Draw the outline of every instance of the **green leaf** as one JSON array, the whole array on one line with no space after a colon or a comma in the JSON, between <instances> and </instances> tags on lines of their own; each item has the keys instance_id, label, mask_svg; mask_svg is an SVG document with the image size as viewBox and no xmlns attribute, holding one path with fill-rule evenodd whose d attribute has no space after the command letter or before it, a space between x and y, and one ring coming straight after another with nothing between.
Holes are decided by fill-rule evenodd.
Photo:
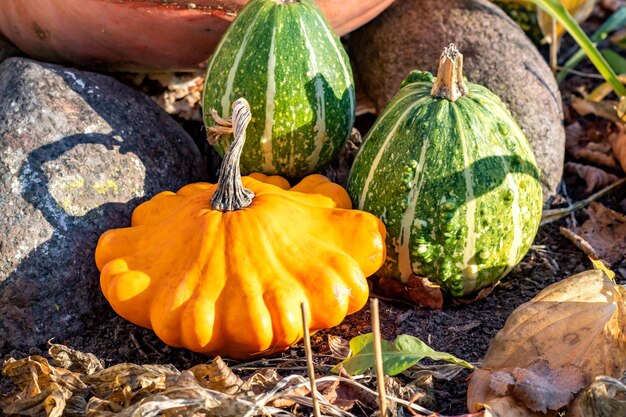
<instances>
[{"instance_id":1,"label":"green leaf","mask_svg":"<svg viewBox=\"0 0 626 417\"><path fill-rule=\"evenodd\" d=\"M473 369L472 365L447 353L435 351L419 339L409 335L399 335L393 343L382 339L381 343L384 373L391 376L396 375L408 369L424 358L449 362L465 367L469 369ZM357 336L350 341L351 355L333 368L333 372L337 372L341 366L349 373L353 375L362 373L369 368L375 368L374 342L373 334L369 333L368 334Z\"/></svg>"},{"instance_id":2,"label":"green leaf","mask_svg":"<svg viewBox=\"0 0 626 417\"><path fill-rule=\"evenodd\" d=\"M574 20L566 9L556 0L527 0L541 8L563 26L581 48L607 82L609 82L618 96L626 96L626 88L618 79L615 73L580 26Z\"/></svg>"},{"instance_id":3,"label":"green leaf","mask_svg":"<svg viewBox=\"0 0 626 417\"><path fill-rule=\"evenodd\" d=\"M602 53L609 64L617 74L626 74L626 59L617 53L611 50L602 50Z\"/></svg>"},{"instance_id":4,"label":"green leaf","mask_svg":"<svg viewBox=\"0 0 626 417\"><path fill-rule=\"evenodd\" d=\"M595 47L602 41L608 37L609 33L626 26L626 7L620 8L607 19L590 38L590 39ZM557 74L557 79L559 83L563 81L568 74L567 69L574 69L578 63L582 61L585 56L584 51L579 50L570 57L564 65L564 69ZM626 44L622 47L626 47Z\"/></svg>"}]
</instances>

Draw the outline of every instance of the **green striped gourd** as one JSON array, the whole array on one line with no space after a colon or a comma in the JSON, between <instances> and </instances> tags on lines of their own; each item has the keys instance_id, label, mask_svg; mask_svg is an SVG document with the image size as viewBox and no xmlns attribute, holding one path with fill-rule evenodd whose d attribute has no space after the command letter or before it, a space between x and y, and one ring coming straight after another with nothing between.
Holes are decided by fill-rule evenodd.
<instances>
[{"instance_id":1,"label":"green striped gourd","mask_svg":"<svg viewBox=\"0 0 626 417\"><path fill-rule=\"evenodd\" d=\"M468 295L501 279L522 259L533 241L541 218L542 195L538 169L531 149L524 135L498 97L482 86L464 82L462 75L462 57L453 44L443 52L436 81L430 73L414 72L409 76L400 92L392 100L366 137L351 171L348 190L356 207L379 216L387 227L387 262L378 275L407 282L412 274L437 282L454 297Z\"/></svg>"},{"instance_id":2,"label":"green striped gourd","mask_svg":"<svg viewBox=\"0 0 626 417\"><path fill-rule=\"evenodd\" d=\"M241 11L222 39L208 65L203 101L207 129L215 124L207 110L213 109L224 118L228 117L232 102L239 97L247 97L254 117L248 129L248 138L240 161L243 172L260 172L291 177L299 177L317 170L337 155L349 137L355 118L355 99L353 78L348 57L340 42L317 7L309 0L253 0ZM216 150L223 155L232 140L232 135L224 136L215 143Z\"/></svg>"}]
</instances>

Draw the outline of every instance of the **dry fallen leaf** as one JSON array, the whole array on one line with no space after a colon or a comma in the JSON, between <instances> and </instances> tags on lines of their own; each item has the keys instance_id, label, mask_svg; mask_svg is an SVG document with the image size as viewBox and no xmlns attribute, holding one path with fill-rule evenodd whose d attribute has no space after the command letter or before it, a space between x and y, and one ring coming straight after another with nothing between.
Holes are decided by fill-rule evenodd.
<instances>
[{"instance_id":1,"label":"dry fallen leaf","mask_svg":"<svg viewBox=\"0 0 626 417\"><path fill-rule=\"evenodd\" d=\"M189 369L194 375L197 381L205 388L233 395L249 390L248 385L230 369L224 361L218 356L209 364L203 364L197 365Z\"/></svg>"},{"instance_id":2,"label":"dry fallen leaf","mask_svg":"<svg viewBox=\"0 0 626 417\"><path fill-rule=\"evenodd\" d=\"M568 365L556 370L552 370L549 363L543 359L538 359L530 364L528 368L517 368L513 371L512 376L515 382L512 391L513 396L519 399L533 411L538 411L545 413L549 410L557 410L565 404L569 404L574 399L574 394L581 390L585 385L583 379L582 371L576 366L572 365ZM549 392L552 395L544 395Z\"/></svg>"},{"instance_id":3,"label":"dry fallen leaf","mask_svg":"<svg viewBox=\"0 0 626 417\"><path fill-rule=\"evenodd\" d=\"M611 265L623 259L626 255L626 216L610 209L599 203L592 202L586 212L590 218L580 226L570 231L592 248L595 256Z\"/></svg>"},{"instance_id":4,"label":"dry fallen leaf","mask_svg":"<svg viewBox=\"0 0 626 417\"><path fill-rule=\"evenodd\" d=\"M169 382L179 376L180 372L173 365L139 365L127 363L117 364L94 374L85 376L83 380L86 384L90 386L96 396L109 401L131 403L151 394L164 390Z\"/></svg>"},{"instance_id":5,"label":"dry fallen leaf","mask_svg":"<svg viewBox=\"0 0 626 417\"><path fill-rule=\"evenodd\" d=\"M500 411L504 406L517 407L514 415L527 417L534 415L529 409L544 408L550 411L567 405L569 396L565 392L576 393L577 387L587 385L598 375L620 376L626 368L626 305L624 301L626 290L609 279L602 271L594 270L581 273L549 286L538 294L534 299L515 310L493 340L479 370L473 373L468 388L468 409L474 413L486 407L492 408L492 415L509 416ZM502 384L512 380L503 377L503 373L510 374L513 381L529 381L528 372L532 372L533 387L543 386L543 389L525 389L520 392ZM520 403L528 409L526 415L519 411ZM536 369L538 361L545 362L539 373Z\"/></svg>"},{"instance_id":6,"label":"dry fallen leaf","mask_svg":"<svg viewBox=\"0 0 626 417\"><path fill-rule=\"evenodd\" d=\"M205 75L200 71L184 74L172 74L172 73L152 75L148 73L147 77L159 82L162 86L168 89L154 98L158 105L168 113L186 120L202 121L201 105L202 95L202 90L204 85Z\"/></svg>"},{"instance_id":7,"label":"dry fallen leaf","mask_svg":"<svg viewBox=\"0 0 626 417\"><path fill-rule=\"evenodd\" d=\"M618 123L622 123L617 113L618 102L615 101L605 100L599 102L595 102L573 96L571 105L579 115L584 116L591 114L595 115L604 119Z\"/></svg>"},{"instance_id":8,"label":"dry fallen leaf","mask_svg":"<svg viewBox=\"0 0 626 417\"><path fill-rule=\"evenodd\" d=\"M93 354L80 352L63 345L51 343L49 343L50 346L48 352L52 358L56 366L64 368L74 372L90 375L101 370L105 367L100 360Z\"/></svg>"},{"instance_id":9,"label":"dry fallen leaf","mask_svg":"<svg viewBox=\"0 0 626 417\"><path fill-rule=\"evenodd\" d=\"M556 413L547 413L531 412L520 403L511 397L499 397L491 401L487 404L485 404L485 409L483 417L548 417L553 415Z\"/></svg>"},{"instance_id":10,"label":"dry fallen leaf","mask_svg":"<svg viewBox=\"0 0 626 417\"><path fill-rule=\"evenodd\" d=\"M621 381L607 376L599 376L584 390L579 395L573 405L569 408L567 417L605 417L626 416L626 376Z\"/></svg>"},{"instance_id":11,"label":"dry fallen leaf","mask_svg":"<svg viewBox=\"0 0 626 417\"><path fill-rule=\"evenodd\" d=\"M622 124L618 124L618 130L610 135L608 140L612 147L613 153L618 161L620 162L622 168L626 173L626 126Z\"/></svg>"},{"instance_id":12,"label":"dry fallen leaf","mask_svg":"<svg viewBox=\"0 0 626 417\"><path fill-rule=\"evenodd\" d=\"M375 292L379 293L385 297L394 300L405 301L417 305L432 309L443 309L443 293L440 286L429 281L428 279L416 276L412 274L409 278L407 283L404 284L394 279L374 277L374 286Z\"/></svg>"},{"instance_id":13,"label":"dry fallen leaf","mask_svg":"<svg viewBox=\"0 0 626 417\"><path fill-rule=\"evenodd\" d=\"M44 357L34 356L19 360L10 359L5 362L2 372L17 385L18 392L0 398L0 415L44 417L169 417L226 417L282 415L296 417L294 413L276 408L297 408L303 406L310 407L312 403L307 379L297 374L282 378L274 368L264 368L243 382L219 357L209 364L201 364L182 372L170 365L140 365L125 363L87 374L99 366L100 361L92 355L79 352L62 345L51 345L51 355L64 366L81 368L81 373L50 365ZM330 402L322 404L322 411L334 415L344 415L340 408L350 408L357 402L370 408L376 408L375 396L368 390L342 382L333 387L325 387L321 382L319 387L325 389ZM343 372L342 378L350 378Z\"/></svg>"},{"instance_id":14,"label":"dry fallen leaf","mask_svg":"<svg viewBox=\"0 0 626 417\"><path fill-rule=\"evenodd\" d=\"M161 393L147 397L129 407L117 412L100 411L96 414L93 409L88 408L87 413L104 417L108 416L123 417L144 417L163 416L192 417L200 413L214 417L240 417L246 414L255 404L215 391L209 390L200 386L190 371L183 371L175 380L171 381Z\"/></svg>"},{"instance_id":15,"label":"dry fallen leaf","mask_svg":"<svg viewBox=\"0 0 626 417\"><path fill-rule=\"evenodd\" d=\"M582 159L592 163L613 169L619 169L619 165L613 154L611 146L606 137L600 142L590 140L584 128L577 122L566 127L566 151L576 159Z\"/></svg>"},{"instance_id":16,"label":"dry fallen leaf","mask_svg":"<svg viewBox=\"0 0 626 417\"><path fill-rule=\"evenodd\" d=\"M590 194L595 190L605 188L605 187L618 181L620 179L615 175L607 172L599 168L592 166L579 164L571 162L567 162L565 165L566 172L577 175L584 180L586 184L585 193Z\"/></svg>"},{"instance_id":17,"label":"dry fallen leaf","mask_svg":"<svg viewBox=\"0 0 626 417\"><path fill-rule=\"evenodd\" d=\"M35 416L46 415L50 417L60 417L63 413L67 402L74 395L80 395L86 397L88 393L88 388L81 380L79 375L71 371L61 368L57 368L50 366L47 360L40 356L33 356L18 360L9 359L4 364L2 372L16 384L20 390L3 410L6 415L20 415Z\"/></svg>"},{"instance_id":18,"label":"dry fallen leaf","mask_svg":"<svg viewBox=\"0 0 626 417\"><path fill-rule=\"evenodd\" d=\"M349 340L343 338L339 336L333 335L328 335L328 345L331 352L331 356L337 359L342 360L346 358L350 354L350 349Z\"/></svg>"}]
</instances>

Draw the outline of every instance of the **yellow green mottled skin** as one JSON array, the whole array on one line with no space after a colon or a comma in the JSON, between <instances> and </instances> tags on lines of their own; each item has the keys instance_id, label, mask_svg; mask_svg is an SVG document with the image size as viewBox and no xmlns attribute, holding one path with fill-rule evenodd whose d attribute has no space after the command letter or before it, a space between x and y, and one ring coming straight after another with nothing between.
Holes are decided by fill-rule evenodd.
<instances>
[{"instance_id":1,"label":"yellow green mottled skin","mask_svg":"<svg viewBox=\"0 0 626 417\"><path fill-rule=\"evenodd\" d=\"M317 7L308 0L284 3L273 0L253 0L242 10L225 35L209 63L203 98L206 128L216 125L207 110L215 108L221 117L230 117L232 101L244 96L251 104L252 118L241 160L242 171L281 175L293 178L300 177L317 170L337 155L349 136L354 122L356 108L352 72L345 50ZM230 135L219 140L215 147L222 156L232 140Z\"/></svg>"},{"instance_id":2,"label":"yellow green mottled skin","mask_svg":"<svg viewBox=\"0 0 626 417\"><path fill-rule=\"evenodd\" d=\"M415 72L409 78L367 135L351 171L348 190L356 207L379 216L387 227L388 260L379 274L406 282L411 274L426 277L438 283L453 296L467 295L498 281L512 269L527 252L537 231L541 215L542 195L538 169L527 140L501 101L484 87L467 83L469 93L455 102L430 96L433 80L432 74Z\"/></svg>"}]
</instances>

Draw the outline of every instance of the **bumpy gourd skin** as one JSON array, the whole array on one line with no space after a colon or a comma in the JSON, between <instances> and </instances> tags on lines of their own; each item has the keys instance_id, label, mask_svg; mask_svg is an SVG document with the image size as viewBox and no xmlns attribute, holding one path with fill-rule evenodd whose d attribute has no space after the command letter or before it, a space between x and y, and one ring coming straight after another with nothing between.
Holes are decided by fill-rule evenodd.
<instances>
[{"instance_id":1,"label":"bumpy gourd skin","mask_svg":"<svg viewBox=\"0 0 626 417\"><path fill-rule=\"evenodd\" d=\"M210 202L217 185L205 183L188 185L177 192L163 192L138 207L132 215L132 227L108 231L100 237L96 252L96 263L101 272L101 285L104 295L118 314L138 325L150 328L167 344L209 354L217 354L239 359L284 350L303 336L300 304L305 301L310 315L310 329L315 330L336 326L345 316L361 309L369 297L366 277L379 270L385 259L385 230L381 221L374 216L361 211L340 209L341 199L334 194L329 196L288 190L244 176L242 184L256 195L250 207L230 212L213 210Z\"/></svg>"}]
</instances>

